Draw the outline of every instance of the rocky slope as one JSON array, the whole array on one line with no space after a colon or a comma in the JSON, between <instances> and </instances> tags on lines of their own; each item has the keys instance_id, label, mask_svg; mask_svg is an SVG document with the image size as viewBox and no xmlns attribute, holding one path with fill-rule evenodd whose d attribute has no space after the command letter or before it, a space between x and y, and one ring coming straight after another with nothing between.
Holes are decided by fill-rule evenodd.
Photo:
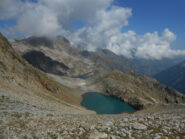
<instances>
[{"instance_id":1,"label":"rocky slope","mask_svg":"<svg viewBox=\"0 0 185 139\"><path fill-rule=\"evenodd\" d=\"M0 138L3 139L9 138L20 139L38 139L42 138L51 139L131 139L129 138L138 139L185 139L185 111L183 107L178 107L174 106L174 108L156 108L155 112L145 112L133 114L109 115L59 115L55 113L42 114L22 113L13 112L11 113L0 113Z\"/></svg>"},{"instance_id":2,"label":"rocky slope","mask_svg":"<svg viewBox=\"0 0 185 139\"><path fill-rule=\"evenodd\" d=\"M114 70L124 71L125 72L129 72L134 71L132 67L132 65L128 59L122 57L117 55L109 50L105 49L101 50L98 50L95 52L82 51L81 54L84 57L89 59L93 62L96 67L100 67L102 69L100 70L104 72L106 71L110 72Z\"/></svg>"},{"instance_id":3,"label":"rocky slope","mask_svg":"<svg viewBox=\"0 0 185 139\"><path fill-rule=\"evenodd\" d=\"M165 104L172 103L185 103L185 96L175 90L164 85L160 83L156 80L149 77L143 75L139 75L132 73L125 73L117 71L115 71L95 81L101 85L102 86L103 86L102 90L109 95L119 98L138 109L143 109L141 108L147 107L151 105Z\"/></svg>"},{"instance_id":4,"label":"rocky slope","mask_svg":"<svg viewBox=\"0 0 185 139\"><path fill-rule=\"evenodd\" d=\"M28 62L34 66L38 67L42 70L48 72L48 67L46 64L52 64L52 68L49 72L50 74L51 72L56 74L56 70L60 75L63 74L70 76L77 76L81 74L85 74L90 72L94 70L93 63L89 60L80 55L80 51L79 49L72 46L69 41L62 37L58 37L52 40L46 37L31 37L26 39L15 41L17 40L11 41L11 42L15 50L25 58ZM34 62L35 59L30 59L34 57L38 58L42 57L42 61L40 60L35 63Z\"/></svg>"},{"instance_id":5,"label":"rocky slope","mask_svg":"<svg viewBox=\"0 0 185 139\"><path fill-rule=\"evenodd\" d=\"M45 72L54 74L59 75L65 75L65 74L69 69L64 63L53 60L49 57L47 56L43 53L39 51L33 51L35 50L31 51L30 51L23 55L23 58L29 62L30 64L39 69Z\"/></svg>"},{"instance_id":6,"label":"rocky slope","mask_svg":"<svg viewBox=\"0 0 185 139\"><path fill-rule=\"evenodd\" d=\"M172 87L185 94L185 61L181 62L181 63L170 68L159 73L154 76L154 78L155 78L161 82L171 87Z\"/></svg>"},{"instance_id":7,"label":"rocky slope","mask_svg":"<svg viewBox=\"0 0 185 139\"><path fill-rule=\"evenodd\" d=\"M3 96L7 96L7 95L11 98L16 98L19 103L20 100L20 103L29 102L29 103L33 108L36 104L36 106L44 108L50 110L58 110L58 109L65 112L83 112L83 108L77 106L81 103L80 102L79 98L74 97L73 93L71 93L77 91L72 89L61 84L55 81L44 73L40 71L33 67L25 61L22 57L17 54L11 46L7 39L0 34L0 95ZM68 111L64 111L67 110L68 108Z\"/></svg>"}]
</instances>

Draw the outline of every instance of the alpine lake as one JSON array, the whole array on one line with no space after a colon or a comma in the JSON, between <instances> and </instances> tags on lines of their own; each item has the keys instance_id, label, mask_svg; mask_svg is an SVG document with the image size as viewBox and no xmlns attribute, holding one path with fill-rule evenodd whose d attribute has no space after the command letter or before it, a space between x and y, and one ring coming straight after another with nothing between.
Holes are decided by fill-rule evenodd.
<instances>
[{"instance_id":1,"label":"alpine lake","mask_svg":"<svg viewBox=\"0 0 185 139\"><path fill-rule=\"evenodd\" d=\"M88 92L83 95L83 99L81 105L90 110L92 110L96 112L98 114L118 114L126 112L127 113L132 113L136 111L133 107L114 97L101 94L101 93L92 92Z\"/></svg>"}]
</instances>

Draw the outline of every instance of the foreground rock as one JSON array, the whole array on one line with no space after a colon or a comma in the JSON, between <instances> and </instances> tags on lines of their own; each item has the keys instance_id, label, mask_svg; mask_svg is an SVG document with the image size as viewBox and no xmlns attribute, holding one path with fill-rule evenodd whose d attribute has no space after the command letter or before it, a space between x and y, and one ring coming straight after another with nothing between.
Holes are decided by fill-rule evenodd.
<instances>
[{"instance_id":1,"label":"foreground rock","mask_svg":"<svg viewBox=\"0 0 185 139\"><path fill-rule=\"evenodd\" d=\"M91 133L89 137L87 138L90 139L104 139L108 138L108 135L106 133L94 132L96 133Z\"/></svg>"},{"instance_id":2,"label":"foreground rock","mask_svg":"<svg viewBox=\"0 0 185 139\"><path fill-rule=\"evenodd\" d=\"M177 107L173 109L169 107L169 110L168 108L164 110L162 109L157 112L145 113L138 113L130 115L126 114L116 115L68 115L60 114L56 112L51 112L46 114L42 113L16 112L12 112L8 111L4 112L0 111L0 138L3 139L7 138L30 139L40 138L53 139L118 139L131 138L136 139L140 138L149 139L155 139L159 138L164 139L164 138L181 139L185 139L185 111L184 107Z\"/></svg>"},{"instance_id":3,"label":"foreground rock","mask_svg":"<svg viewBox=\"0 0 185 139\"><path fill-rule=\"evenodd\" d=\"M146 130L147 128L148 127L143 124L139 124L137 123L133 125L133 129L138 130Z\"/></svg>"}]
</instances>

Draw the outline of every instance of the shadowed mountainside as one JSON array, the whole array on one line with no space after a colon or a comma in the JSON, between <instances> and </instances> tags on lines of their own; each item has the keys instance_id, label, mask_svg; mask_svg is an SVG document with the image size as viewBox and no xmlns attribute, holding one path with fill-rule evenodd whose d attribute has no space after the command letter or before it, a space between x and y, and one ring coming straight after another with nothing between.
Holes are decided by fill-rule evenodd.
<instances>
[{"instance_id":1,"label":"shadowed mountainside","mask_svg":"<svg viewBox=\"0 0 185 139\"><path fill-rule=\"evenodd\" d=\"M66 65L61 62L55 61L57 60L52 60L51 58L47 56L43 53L39 51L33 51L35 50L31 51L30 51L24 54L23 57L26 60L33 66L43 71L48 73L52 73L58 75L65 75L65 72L69 69Z\"/></svg>"},{"instance_id":2,"label":"shadowed mountainside","mask_svg":"<svg viewBox=\"0 0 185 139\"><path fill-rule=\"evenodd\" d=\"M155 75L154 78L155 78L161 82L169 86L174 88L179 91L185 94L185 61L181 63L168 69L161 72Z\"/></svg>"},{"instance_id":3,"label":"shadowed mountainside","mask_svg":"<svg viewBox=\"0 0 185 139\"><path fill-rule=\"evenodd\" d=\"M181 62L185 59L185 57L179 57L175 58L164 58L160 60L145 59L135 58L130 61L133 63L133 67L137 73L147 75L151 77L152 77L160 72L161 72L175 65L180 63Z\"/></svg>"}]
</instances>

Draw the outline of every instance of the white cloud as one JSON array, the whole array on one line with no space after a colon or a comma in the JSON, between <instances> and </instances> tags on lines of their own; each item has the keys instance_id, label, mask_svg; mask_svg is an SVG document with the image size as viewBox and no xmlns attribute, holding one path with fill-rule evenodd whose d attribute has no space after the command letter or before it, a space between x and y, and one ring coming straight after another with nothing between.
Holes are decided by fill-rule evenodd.
<instances>
[{"instance_id":1,"label":"white cloud","mask_svg":"<svg viewBox=\"0 0 185 139\"><path fill-rule=\"evenodd\" d=\"M98 12L97 13L95 16L95 24L88 26L85 27L77 31L69 36L72 41L76 44L80 44L81 46L89 49L90 50L95 50L99 48L106 48L107 46L110 41L111 37L116 36L120 31L122 27L128 25L128 20L127 20L131 15L131 9L118 7L110 7L112 8L107 11L108 10L102 10Z\"/></svg>"},{"instance_id":2,"label":"white cloud","mask_svg":"<svg viewBox=\"0 0 185 139\"><path fill-rule=\"evenodd\" d=\"M138 42L137 50L135 54L136 57L149 58L161 59L164 58L173 57L177 55L182 54L184 55L185 53L183 50L182 53L177 52L179 51L173 50L172 50L170 45L172 41L174 41L176 38L175 34L172 33L169 29L165 29L162 34L163 35L159 35L157 32L151 33L147 33L145 34L141 37L138 40L139 44Z\"/></svg>"},{"instance_id":3,"label":"white cloud","mask_svg":"<svg viewBox=\"0 0 185 139\"><path fill-rule=\"evenodd\" d=\"M44 35L48 36L54 34L60 30L61 30L61 27L59 23L58 24L58 19L55 13L46 7L42 5L34 5L36 6L29 5L30 10L26 10L23 15L18 18L17 23L17 27L16 25L17 30L18 30L23 33L27 35L35 35L40 36Z\"/></svg>"},{"instance_id":4,"label":"white cloud","mask_svg":"<svg viewBox=\"0 0 185 139\"><path fill-rule=\"evenodd\" d=\"M178 55L185 55L185 51L175 50L171 49L171 43L176 39L176 35L168 29L164 29L162 33L155 32L151 33L146 33L143 35L139 35L134 31L131 30L123 33L123 28L128 25L128 20L132 13L132 9L113 5L113 0L39 0L35 3L29 1L23 2L20 0L1 0L0 5L0 20L14 19L18 22L14 28L18 31L28 36L30 35L43 36L41 35L50 36L62 35L68 38L76 45L85 49L91 50L102 49L108 49L116 53L116 54L123 55L129 58L136 57L143 58L158 59L177 56ZM77 21L83 22L86 25L76 31L72 31L72 22Z\"/></svg>"},{"instance_id":5,"label":"white cloud","mask_svg":"<svg viewBox=\"0 0 185 139\"><path fill-rule=\"evenodd\" d=\"M165 29L163 35L165 40L166 39L170 41L172 41L176 40L176 35L168 29Z\"/></svg>"},{"instance_id":6,"label":"white cloud","mask_svg":"<svg viewBox=\"0 0 185 139\"><path fill-rule=\"evenodd\" d=\"M13 19L17 17L21 12L23 8L22 2L19 0L1 0L0 3L0 20Z\"/></svg>"}]
</instances>

